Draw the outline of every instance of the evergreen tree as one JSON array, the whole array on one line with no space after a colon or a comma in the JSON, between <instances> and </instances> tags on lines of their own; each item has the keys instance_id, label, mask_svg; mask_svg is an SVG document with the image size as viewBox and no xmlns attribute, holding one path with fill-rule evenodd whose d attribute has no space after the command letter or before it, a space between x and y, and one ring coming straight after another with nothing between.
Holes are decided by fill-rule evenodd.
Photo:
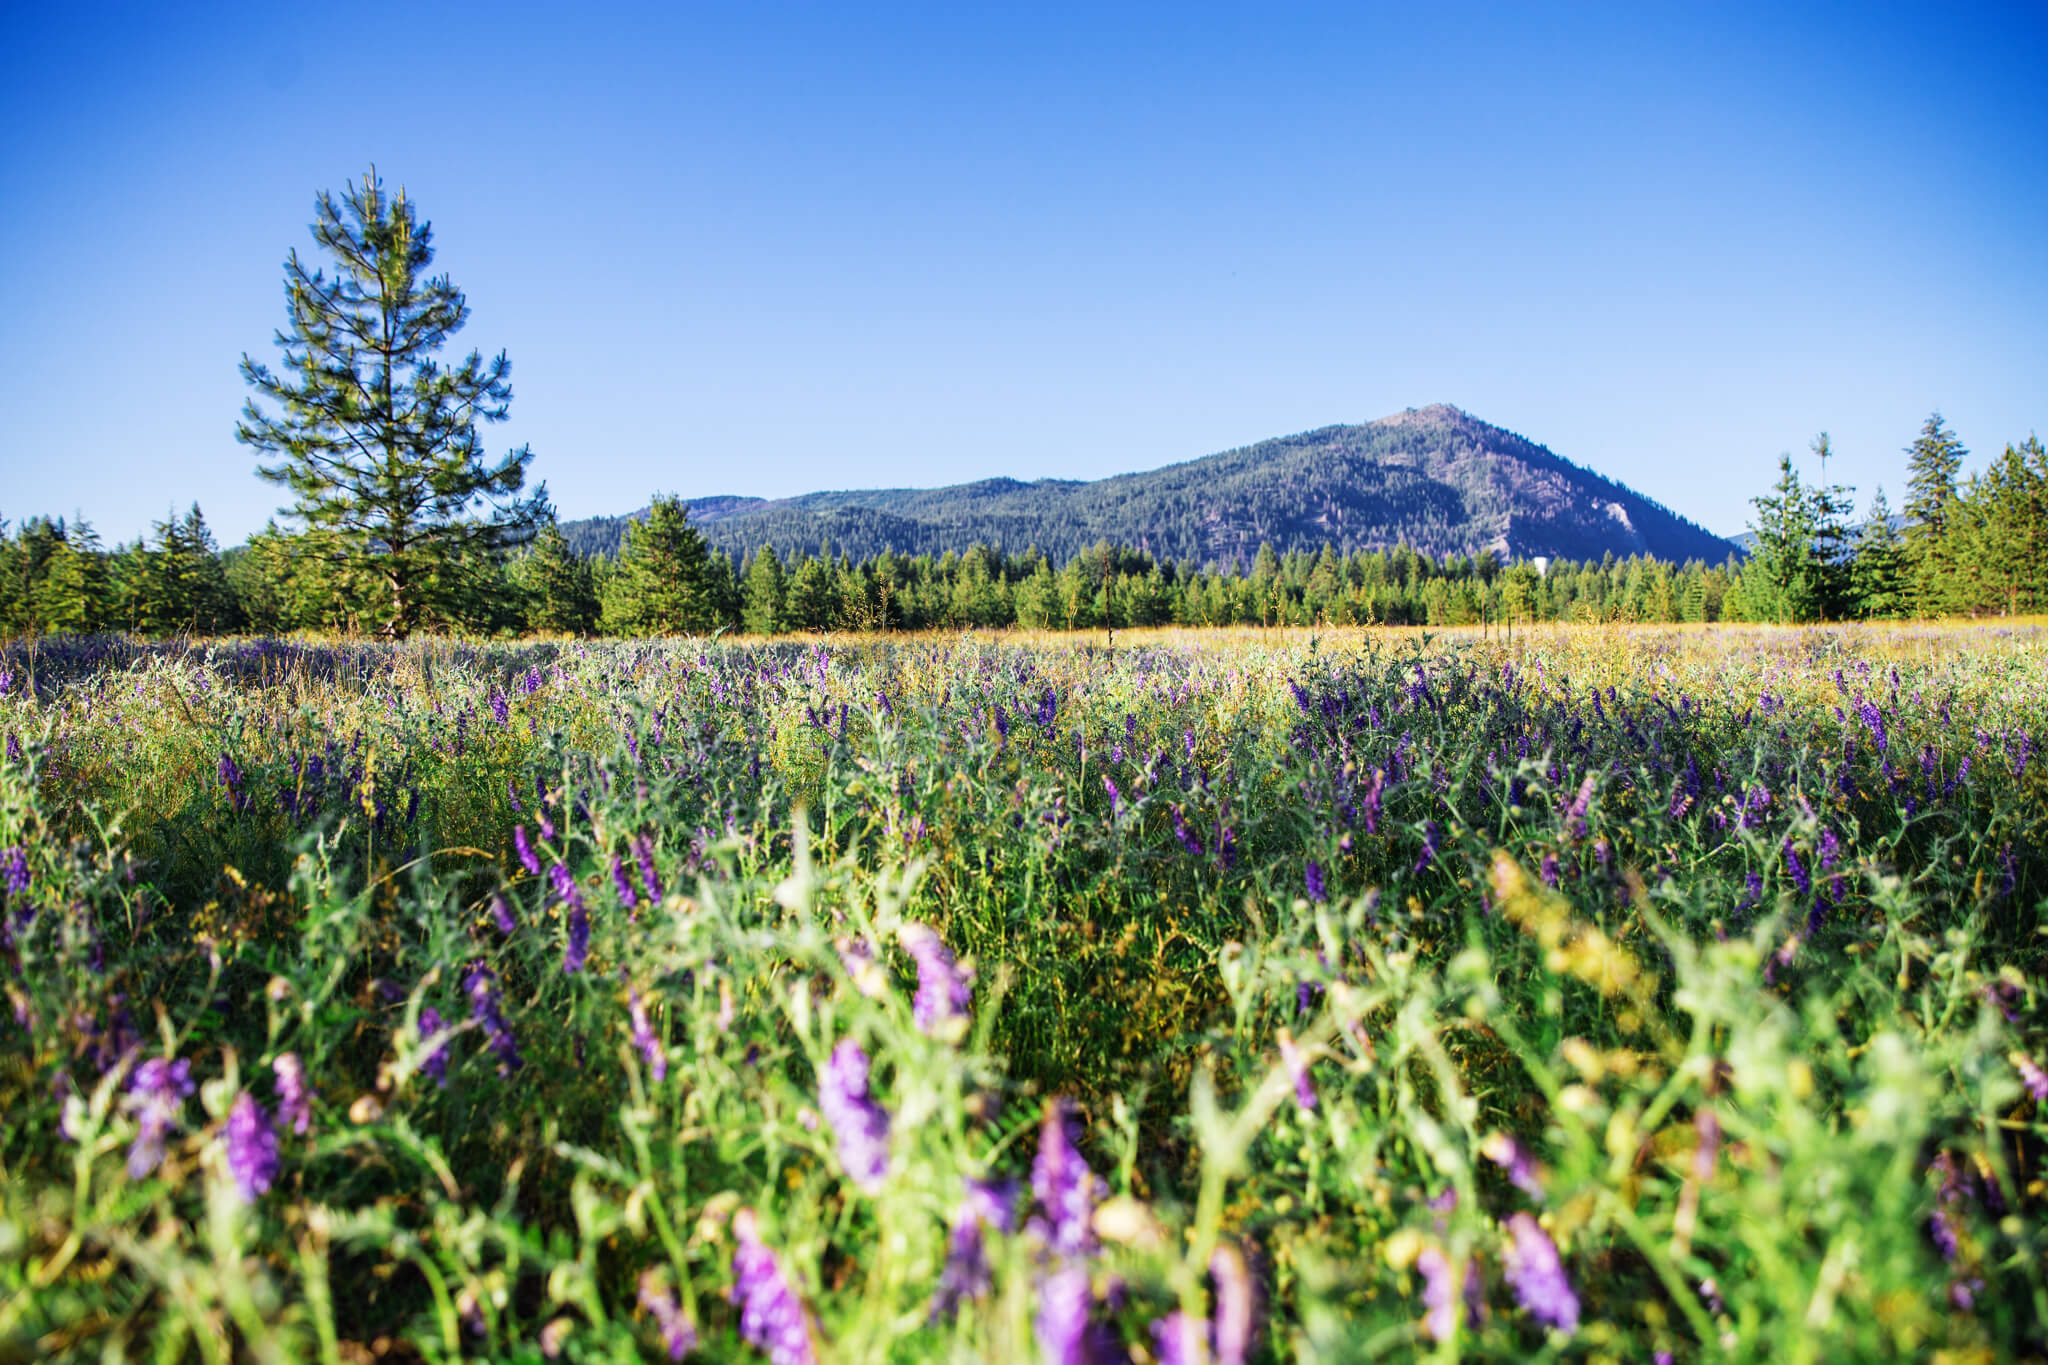
<instances>
[{"instance_id":1,"label":"evergreen tree","mask_svg":"<svg viewBox=\"0 0 2048 1365\"><path fill-rule=\"evenodd\" d=\"M257 395L282 409L274 417L251 398L237 427L237 439L276 459L258 467L259 476L289 488L296 500L288 513L322 536L307 545L333 557L338 567L374 574L382 601L362 604L382 634L400 639L432 621L449 619L463 584L461 560L525 542L548 516L544 488L520 498L533 454L523 446L492 465L483 455L476 424L504 420L510 403L509 362L502 352L488 363L475 351L454 368L443 368L432 357L470 316L464 296L446 276L424 276L433 259L430 230L403 193L389 198L372 169L360 185L349 183L339 203L325 190L317 196L313 240L334 259L335 275L307 267L293 251L285 266L289 323L275 338L285 357L282 374L243 356L241 373Z\"/></svg>"},{"instance_id":2,"label":"evergreen tree","mask_svg":"<svg viewBox=\"0 0 2048 1365\"><path fill-rule=\"evenodd\" d=\"M1817 524L1812 497L1787 455L1781 456L1781 476L1771 493L1751 499L1757 515L1751 526L1755 539L1754 551L1743 572L1744 606L1751 619L1791 623L1819 620L1824 612L1827 593L1816 544Z\"/></svg>"},{"instance_id":3,"label":"evergreen tree","mask_svg":"<svg viewBox=\"0 0 2048 1365\"><path fill-rule=\"evenodd\" d=\"M636 636L710 633L723 623L713 559L700 533L688 523L688 508L675 496L656 496L645 521L632 524L602 598L602 623L606 634Z\"/></svg>"},{"instance_id":4,"label":"evergreen tree","mask_svg":"<svg viewBox=\"0 0 2048 1365\"><path fill-rule=\"evenodd\" d=\"M2048 451L2035 436L2018 447L2009 445L1951 506L1952 518L1945 532L1961 592L1960 605L1966 610L2016 614L2048 604L2048 557L2041 548L2048 536Z\"/></svg>"},{"instance_id":5,"label":"evergreen tree","mask_svg":"<svg viewBox=\"0 0 2048 1365\"><path fill-rule=\"evenodd\" d=\"M551 520L540 530L530 551L516 562L515 580L523 598L527 629L569 635L588 635L596 629L601 609L592 561L572 550L557 524Z\"/></svg>"},{"instance_id":6,"label":"evergreen tree","mask_svg":"<svg viewBox=\"0 0 2048 1365\"><path fill-rule=\"evenodd\" d=\"M786 629L786 582L782 564L772 547L764 545L754 556L746 574L742 623L747 632L759 635L776 634Z\"/></svg>"},{"instance_id":7,"label":"evergreen tree","mask_svg":"<svg viewBox=\"0 0 2048 1365\"><path fill-rule=\"evenodd\" d=\"M1892 618L1902 615L1906 609L1905 552L1900 536L1892 525L1889 505L1880 485L1857 536L1851 570L1851 591L1856 615L1866 618Z\"/></svg>"},{"instance_id":8,"label":"evergreen tree","mask_svg":"<svg viewBox=\"0 0 2048 1365\"><path fill-rule=\"evenodd\" d=\"M1908 448L1908 491L1903 510L1906 518L1904 553L1911 609L1919 616L1936 616L1957 608L1954 547L1949 538L1949 515L1958 496L1958 474L1968 452L1936 411L1925 421L1919 436Z\"/></svg>"},{"instance_id":9,"label":"evergreen tree","mask_svg":"<svg viewBox=\"0 0 2048 1365\"><path fill-rule=\"evenodd\" d=\"M215 541L196 502L182 520L173 516L154 524L155 545L136 557L135 580L131 585L133 626L144 633L161 635L175 633L216 634L239 626L237 605Z\"/></svg>"},{"instance_id":10,"label":"evergreen tree","mask_svg":"<svg viewBox=\"0 0 2048 1365\"><path fill-rule=\"evenodd\" d=\"M837 624L839 592L835 574L829 560L819 557L806 557L790 577L786 605L790 625L795 629L811 632L830 631Z\"/></svg>"}]
</instances>

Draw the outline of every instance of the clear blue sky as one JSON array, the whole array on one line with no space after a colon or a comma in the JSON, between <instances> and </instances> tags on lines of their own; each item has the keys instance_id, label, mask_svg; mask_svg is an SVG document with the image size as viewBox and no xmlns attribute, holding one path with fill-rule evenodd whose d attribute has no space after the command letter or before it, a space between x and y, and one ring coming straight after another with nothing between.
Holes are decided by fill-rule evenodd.
<instances>
[{"instance_id":1,"label":"clear blue sky","mask_svg":"<svg viewBox=\"0 0 2048 1365\"><path fill-rule=\"evenodd\" d=\"M1155 466L1282 434L1444 400L1535 439L1724 533L1740 530L1779 453L1831 430L1843 480L1901 495L1904 445L1937 406L1974 452L1970 467L2048 421L2048 6L1559 6L1557 12L1427 5L725 6L112 7L68 2L0 10L0 516L84 511L112 541L197 498L225 544L256 530L281 501L234 439L241 353L271 359L287 250L308 252L312 197L375 164L434 224L440 260L474 308L460 347L510 352L516 400L492 447L530 442L562 516L626 512L660 489L690 495L952 482L991 475L1089 477Z\"/></svg>"}]
</instances>

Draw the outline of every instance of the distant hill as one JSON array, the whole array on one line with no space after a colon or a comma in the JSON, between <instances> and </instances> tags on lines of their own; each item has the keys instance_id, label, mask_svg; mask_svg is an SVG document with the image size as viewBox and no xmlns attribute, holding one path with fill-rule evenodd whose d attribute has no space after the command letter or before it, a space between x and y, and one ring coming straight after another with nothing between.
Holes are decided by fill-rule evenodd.
<instances>
[{"instance_id":1,"label":"distant hill","mask_svg":"<svg viewBox=\"0 0 2048 1365\"><path fill-rule=\"evenodd\" d=\"M1436 557L1490 549L1504 556L1597 559L1607 552L1720 562L1738 551L1733 544L1619 484L1448 405L1433 405L1360 425L1328 427L1157 469L1093 481L993 479L939 488L821 492L780 499L716 496L691 500L692 520L715 546L739 554L772 544L780 555L816 553L822 543L860 558L882 551L941 554L979 542L1015 554L1033 546L1060 562L1102 540L1136 546L1159 558L1221 566L1250 563L1262 542L1281 552L1332 545L1342 552L1407 545ZM585 553L615 554L629 517L606 517L562 524L570 545Z\"/></svg>"}]
</instances>

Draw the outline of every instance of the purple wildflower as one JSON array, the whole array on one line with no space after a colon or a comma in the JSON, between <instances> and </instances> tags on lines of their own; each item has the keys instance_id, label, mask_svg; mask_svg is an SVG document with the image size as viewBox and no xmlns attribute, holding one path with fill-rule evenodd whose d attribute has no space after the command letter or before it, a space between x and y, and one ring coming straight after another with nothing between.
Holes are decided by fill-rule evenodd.
<instances>
[{"instance_id":1,"label":"purple wildflower","mask_svg":"<svg viewBox=\"0 0 2048 1365\"><path fill-rule=\"evenodd\" d=\"M1888 750L1888 742L1883 714L1875 703L1859 696L1857 704L1857 710L1860 718L1871 735L1874 746L1881 752Z\"/></svg>"},{"instance_id":2,"label":"purple wildflower","mask_svg":"<svg viewBox=\"0 0 2048 1365\"><path fill-rule=\"evenodd\" d=\"M1183 809L1175 805L1171 810L1171 817L1175 837L1185 851L1192 855L1199 856L1203 853L1203 847L1199 839L1187 825Z\"/></svg>"},{"instance_id":3,"label":"purple wildflower","mask_svg":"<svg viewBox=\"0 0 2048 1365\"><path fill-rule=\"evenodd\" d=\"M499 1075L504 1076L523 1067L523 1061L516 1040L502 1014L502 998L491 971L481 963L476 963L465 974L463 986L470 999L472 1017L484 1030L488 1047L498 1059Z\"/></svg>"},{"instance_id":4,"label":"purple wildflower","mask_svg":"<svg viewBox=\"0 0 2048 1365\"><path fill-rule=\"evenodd\" d=\"M550 876L557 896L568 909L568 934L563 965L564 974L572 975L581 971L587 960L590 931L590 925L584 900L572 876L563 864L555 864L550 869Z\"/></svg>"},{"instance_id":5,"label":"purple wildflower","mask_svg":"<svg viewBox=\"0 0 2048 1365\"><path fill-rule=\"evenodd\" d=\"M2048 1074L2024 1054L2014 1052L2012 1060L2027 1090L2038 1103L2048 1104Z\"/></svg>"},{"instance_id":6,"label":"purple wildflower","mask_svg":"<svg viewBox=\"0 0 2048 1365\"><path fill-rule=\"evenodd\" d=\"M278 1092L277 1120L300 1136L308 1132L311 1120L310 1103L314 1093L307 1082L301 1061L295 1053L287 1052L274 1059L273 1066Z\"/></svg>"},{"instance_id":7,"label":"purple wildflower","mask_svg":"<svg viewBox=\"0 0 2048 1365\"><path fill-rule=\"evenodd\" d=\"M681 1361L697 1344L697 1333L683 1312L679 1301L661 1270L650 1268L642 1272L638 1284L638 1305L653 1318L662 1337L670 1361Z\"/></svg>"},{"instance_id":8,"label":"purple wildflower","mask_svg":"<svg viewBox=\"0 0 2048 1365\"><path fill-rule=\"evenodd\" d=\"M1481 1148L1483 1154L1505 1170L1511 1183L1523 1192L1540 1201L1545 1196L1537 1173L1537 1164L1531 1153L1513 1138L1505 1134L1495 1133L1488 1137Z\"/></svg>"},{"instance_id":9,"label":"purple wildflower","mask_svg":"<svg viewBox=\"0 0 2048 1365\"><path fill-rule=\"evenodd\" d=\"M1151 1323L1149 1329L1154 1345L1154 1356L1159 1365L1201 1365L1207 1359L1206 1340L1208 1324L1200 1318L1192 1318L1180 1311L1175 1311Z\"/></svg>"},{"instance_id":10,"label":"purple wildflower","mask_svg":"<svg viewBox=\"0 0 2048 1365\"><path fill-rule=\"evenodd\" d=\"M1596 778L1594 774L1586 773L1576 795L1564 811L1564 823L1568 837L1577 838L1585 833L1585 818L1595 791ZM1596 692L1595 701L1597 707L1598 701Z\"/></svg>"},{"instance_id":11,"label":"purple wildflower","mask_svg":"<svg viewBox=\"0 0 2048 1365\"><path fill-rule=\"evenodd\" d=\"M177 1123L185 1099L194 1092L189 1061L152 1058L141 1063L130 1077L122 1107L137 1118L138 1134L128 1153L127 1170L131 1179L141 1179L161 1163L169 1135Z\"/></svg>"},{"instance_id":12,"label":"purple wildflower","mask_svg":"<svg viewBox=\"0 0 2048 1365\"><path fill-rule=\"evenodd\" d=\"M985 1225L1006 1233L1013 1229L1016 1189L1010 1182L983 1182L970 1178L965 1181L966 1194L951 1220L948 1255L930 1306L928 1321L935 1322L953 1315L962 1299L985 1297L993 1285L985 1248Z\"/></svg>"},{"instance_id":13,"label":"purple wildflower","mask_svg":"<svg viewBox=\"0 0 2048 1365\"><path fill-rule=\"evenodd\" d=\"M489 704L494 718L501 726L509 726L509 700L501 690L493 689L489 700Z\"/></svg>"},{"instance_id":14,"label":"purple wildflower","mask_svg":"<svg viewBox=\"0 0 2048 1365\"><path fill-rule=\"evenodd\" d=\"M1112 778L1105 774L1102 778L1102 784L1110 799L1112 819L1120 817L1122 805L1122 799L1118 786Z\"/></svg>"},{"instance_id":15,"label":"purple wildflower","mask_svg":"<svg viewBox=\"0 0 2048 1365\"><path fill-rule=\"evenodd\" d=\"M4 878L5 889L9 895L21 895L29 889L32 881L32 875L28 866L24 849L19 846L12 846L0 854L0 878Z\"/></svg>"},{"instance_id":16,"label":"purple wildflower","mask_svg":"<svg viewBox=\"0 0 2048 1365\"><path fill-rule=\"evenodd\" d=\"M954 955L936 932L924 925L913 923L902 926L898 933L899 941L918 963L919 983L913 1003L914 1021L919 1029L928 1034L952 1019L964 1017L971 1001L970 976L958 967Z\"/></svg>"},{"instance_id":17,"label":"purple wildflower","mask_svg":"<svg viewBox=\"0 0 2048 1365\"><path fill-rule=\"evenodd\" d=\"M1086 1365L1088 1316L1094 1301L1089 1273L1085 1267L1076 1265L1056 1271L1045 1278L1039 1287L1039 1308L1034 1321L1043 1365Z\"/></svg>"},{"instance_id":18,"label":"purple wildflower","mask_svg":"<svg viewBox=\"0 0 2048 1365\"><path fill-rule=\"evenodd\" d=\"M1214 1295L1213 1355L1217 1365L1243 1365L1251 1350L1257 1328L1256 1294L1245 1259L1234 1246L1224 1243L1217 1247L1209 1262Z\"/></svg>"},{"instance_id":19,"label":"purple wildflower","mask_svg":"<svg viewBox=\"0 0 2048 1365\"><path fill-rule=\"evenodd\" d=\"M1425 1306L1423 1329L1432 1340L1445 1341L1455 1332L1457 1296L1454 1285L1453 1267L1446 1256L1435 1246L1424 1247L1417 1258L1416 1265L1424 1280L1423 1298Z\"/></svg>"},{"instance_id":20,"label":"purple wildflower","mask_svg":"<svg viewBox=\"0 0 2048 1365\"><path fill-rule=\"evenodd\" d=\"M1092 1256L1096 1246L1092 1225L1095 1204L1100 1195L1100 1181L1075 1146L1069 1101L1057 1098L1046 1104L1032 1176L1032 1191L1049 1221L1047 1240L1056 1253L1063 1256Z\"/></svg>"},{"instance_id":21,"label":"purple wildflower","mask_svg":"<svg viewBox=\"0 0 2048 1365\"><path fill-rule=\"evenodd\" d=\"M1506 1257L1506 1276L1519 1302L1539 1323L1568 1332L1575 1330L1579 1318L1580 1304L1566 1277L1557 1248L1543 1228L1529 1214L1517 1212L1506 1223L1513 1240Z\"/></svg>"},{"instance_id":22,"label":"purple wildflower","mask_svg":"<svg viewBox=\"0 0 2048 1365\"><path fill-rule=\"evenodd\" d=\"M1790 841L1786 841L1783 850L1788 872L1802 896L1811 893L1812 885L1811 878Z\"/></svg>"},{"instance_id":23,"label":"purple wildflower","mask_svg":"<svg viewBox=\"0 0 2048 1365\"><path fill-rule=\"evenodd\" d=\"M818 1357L809 1315L772 1251L760 1241L755 1211L745 1207L735 1215L732 1225L737 1244L733 1259L734 1284L729 1297L741 1307L740 1336L767 1354L772 1365L817 1365Z\"/></svg>"},{"instance_id":24,"label":"purple wildflower","mask_svg":"<svg viewBox=\"0 0 2048 1365\"><path fill-rule=\"evenodd\" d=\"M1439 851L1437 841L1440 832L1436 823L1432 820L1424 823L1424 842L1413 872L1418 875L1424 872L1433 864Z\"/></svg>"},{"instance_id":25,"label":"purple wildflower","mask_svg":"<svg viewBox=\"0 0 2048 1365\"><path fill-rule=\"evenodd\" d=\"M1314 1111L1317 1106L1317 1096L1312 1083L1308 1063L1289 1030L1282 1027L1278 1034L1278 1045L1283 1064L1293 1082L1298 1108L1305 1113Z\"/></svg>"},{"instance_id":26,"label":"purple wildflower","mask_svg":"<svg viewBox=\"0 0 2048 1365\"><path fill-rule=\"evenodd\" d=\"M621 906L630 912L637 908L638 900L634 889L626 874L622 860L615 854L611 860L611 873Z\"/></svg>"},{"instance_id":27,"label":"purple wildflower","mask_svg":"<svg viewBox=\"0 0 2048 1365\"><path fill-rule=\"evenodd\" d=\"M508 901L502 893L494 893L491 900L491 912L494 925L502 935L510 935L516 930L517 924Z\"/></svg>"},{"instance_id":28,"label":"purple wildflower","mask_svg":"<svg viewBox=\"0 0 2048 1365\"><path fill-rule=\"evenodd\" d=\"M655 1082L659 1083L664 1080L668 1069L668 1062L665 1051L650 1022L643 1002L635 989L629 992L629 1011L631 1020L633 1045L643 1054Z\"/></svg>"},{"instance_id":29,"label":"purple wildflower","mask_svg":"<svg viewBox=\"0 0 2048 1365\"><path fill-rule=\"evenodd\" d=\"M435 1045L421 1061L420 1069L442 1088L446 1088L448 1055L445 1042ZM425 1042L447 1029L443 1018L433 1006L426 1006L421 1009L417 1026L420 1039Z\"/></svg>"},{"instance_id":30,"label":"purple wildflower","mask_svg":"<svg viewBox=\"0 0 2048 1365\"><path fill-rule=\"evenodd\" d=\"M539 876L542 870L539 860L530 842L524 824L515 825L514 836L515 850L522 864L530 875Z\"/></svg>"},{"instance_id":31,"label":"purple wildflower","mask_svg":"<svg viewBox=\"0 0 2048 1365\"><path fill-rule=\"evenodd\" d=\"M643 886L651 902L658 902L662 895L662 884L655 867L651 838L643 833L634 839L632 847Z\"/></svg>"},{"instance_id":32,"label":"purple wildflower","mask_svg":"<svg viewBox=\"0 0 2048 1365\"><path fill-rule=\"evenodd\" d=\"M244 1201L252 1202L272 1187L279 1170L278 1141L269 1116L250 1094L243 1092L234 1101L226 1124L225 1143L229 1170Z\"/></svg>"},{"instance_id":33,"label":"purple wildflower","mask_svg":"<svg viewBox=\"0 0 2048 1365\"><path fill-rule=\"evenodd\" d=\"M869 1058L853 1039L843 1039L836 1047L820 1078L819 1105L838 1140L838 1151L843 1169L857 1187L870 1194L880 1192L888 1171L889 1116L869 1094Z\"/></svg>"},{"instance_id":34,"label":"purple wildflower","mask_svg":"<svg viewBox=\"0 0 2048 1365\"><path fill-rule=\"evenodd\" d=\"M1304 868L1304 881L1308 899L1319 904L1327 899L1323 870L1316 860L1308 860Z\"/></svg>"}]
</instances>

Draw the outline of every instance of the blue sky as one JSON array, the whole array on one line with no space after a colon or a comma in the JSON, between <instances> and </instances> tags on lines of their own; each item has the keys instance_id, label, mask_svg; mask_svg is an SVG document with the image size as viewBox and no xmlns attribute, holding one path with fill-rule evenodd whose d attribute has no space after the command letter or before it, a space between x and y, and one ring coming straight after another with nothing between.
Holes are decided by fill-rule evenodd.
<instances>
[{"instance_id":1,"label":"blue sky","mask_svg":"<svg viewBox=\"0 0 2048 1365\"><path fill-rule=\"evenodd\" d=\"M1097 477L1443 400L1522 433L1724 532L1739 531L1781 452L1831 431L1841 479L1901 497L1905 445L1937 406L1974 452L1971 466L2048 422L2048 130L2040 88L2048 6L1571 6L1552 13L1482 6L806 6L416 6L350 13L308 7L13 5L0 14L0 414L0 516L83 511L108 539L127 539L196 497L226 544L256 530L282 501L234 439L241 353L271 359L287 250L308 251L312 198L375 165L434 223L439 260L474 308L458 346L510 353L516 398L491 447L529 443L563 517L627 511L658 490L689 495L944 483L994 475Z\"/></svg>"}]
</instances>

